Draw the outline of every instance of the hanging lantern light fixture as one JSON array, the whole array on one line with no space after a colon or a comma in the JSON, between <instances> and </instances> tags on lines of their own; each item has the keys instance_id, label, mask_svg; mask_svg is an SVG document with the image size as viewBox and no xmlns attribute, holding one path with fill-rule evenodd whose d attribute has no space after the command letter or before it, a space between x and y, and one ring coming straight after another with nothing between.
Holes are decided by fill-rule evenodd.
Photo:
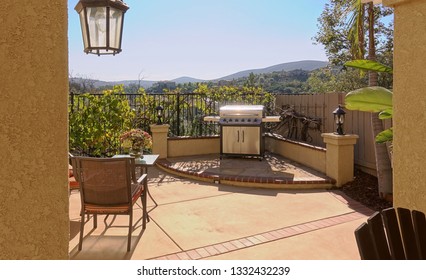
<instances>
[{"instance_id":1,"label":"hanging lantern light fixture","mask_svg":"<svg viewBox=\"0 0 426 280\"><path fill-rule=\"evenodd\" d=\"M125 12L130 8L120 0L80 0L75 8L80 17L80 21L82 32L84 47L84 51L88 54L105 55L110 54L114 55L121 52L121 47L124 17Z\"/></svg>"}]
</instances>

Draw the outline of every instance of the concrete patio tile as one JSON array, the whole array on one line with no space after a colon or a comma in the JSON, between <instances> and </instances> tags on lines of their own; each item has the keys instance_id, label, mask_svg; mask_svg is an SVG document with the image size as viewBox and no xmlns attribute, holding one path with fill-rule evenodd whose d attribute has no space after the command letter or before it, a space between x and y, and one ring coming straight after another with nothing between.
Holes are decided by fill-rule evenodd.
<instances>
[{"instance_id":1,"label":"concrete patio tile","mask_svg":"<svg viewBox=\"0 0 426 280\"><path fill-rule=\"evenodd\" d=\"M222 194L220 184L215 191L223 195L213 195L209 189L209 196L197 199L187 200L181 196L184 201L162 205L153 210L150 215L160 226L164 230L173 237L175 241L185 250L206 246L240 238L242 236L249 236L305 222L348 213L351 209L338 201L327 192L290 192L270 190L251 190L244 193L238 192ZM192 189L185 185L179 185L179 191L190 194ZM305 231L312 229L305 226ZM253 221L256 221L254 226Z\"/></svg>"},{"instance_id":2,"label":"concrete patio tile","mask_svg":"<svg viewBox=\"0 0 426 280\"><path fill-rule=\"evenodd\" d=\"M98 227L94 230L92 217L85 225L83 244L83 249L79 252L77 248L79 241L80 216L79 212L80 206L80 196L78 192L73 192L70 196L70 223L71 227L70 242L70 259L147 259L182 251L153 221L147 223L146 229L142 232L142 223L141 219L142 213L139 203L134 206L134 216L133 220L134 228L132 235L131 251L127 252L128 215L118 215L115 217L111 214L106 220L104 215L98 215Z\"/></svg>"},{"instance_id":3,"label":"concrete patio tile","mask_svg":"<svg viewBox=\"0 0 426 280\"><path fill-rule=\"evenodd\" d=\"M140 259L147 259L154 258L158 256L167 255L173 253L179 252L181 250L155 223L149 222L143 235L139 242L138 242L137 246L133 252L131 259L137 260Z\"/></svg>"},{"instance_id":4,"label":"concrete patio tile","mask_svg":"<svg viewBox=\"0 0 426 280\"><path fill-rule=\"evenodd\" d=\"M155 177L150 179L149 190L151 195L159 205L169 204L184 201L186 201L209 197L224 195L238 191L245 191L240 188L229 186L223 186L219 188L217 184L216 184L185 179L176 180L170 179L161 179L164 175L158 172L153 171ZM154 206L154 204L148 195L147 203L148 201L148 207Z\"/></svg>"},{"instance_id":5,"label":"concrete patio tile","mask_svg":"<svg viewBox=\"0 0 426 280\"><path fill-rule=\"evenodd\" d=\"M354 212L353 203L339 201L339 192L322 190L288 190L236 187L195 181L169 175L155 168L149 168L149 191L159 205L155 208L152 200L148 197L148 208L152 210L150 214L151 222L147 223L147 227L142 233L140 201L134 208L134 222L137 226L132 233L132 247L130 252L126 252L128 216L109 217L105 222L103 218L98 218L98 228L94 230L92 218L85 224L85 236L82 252L77 252L80 220L80 195L78 191L73 191L70 196L70 259L131 259L135 260L152 259L170 260L195 259L359 259L353 232L368 216L366 207L359 207L363 213ZM240 161L242 165L251 166L256 161Z\"/></svg>"}]
</instances>

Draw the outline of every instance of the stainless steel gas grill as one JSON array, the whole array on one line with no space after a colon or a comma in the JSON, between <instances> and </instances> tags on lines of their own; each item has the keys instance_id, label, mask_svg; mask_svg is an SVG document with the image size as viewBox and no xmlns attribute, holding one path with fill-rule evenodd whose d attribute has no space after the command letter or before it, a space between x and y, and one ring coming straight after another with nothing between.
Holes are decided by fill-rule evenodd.
<instances>
[{"instance_id":1,"label":"stainless steel gas grill","mask_svg":"<svg viewBox=\"0 0 426 280\"><path fill-rule=\"evenodd\" d=\"M220 156L221 160L224 155L245 156L253 156L262 159L264 155L264 151L263 122L272 121L280 121L280 117L266 117L264 107L263 105L227 105L220 108L219 117L205 117L204 120L207 121L218 122L220 126Z\"/></svg>"}]
</instances>

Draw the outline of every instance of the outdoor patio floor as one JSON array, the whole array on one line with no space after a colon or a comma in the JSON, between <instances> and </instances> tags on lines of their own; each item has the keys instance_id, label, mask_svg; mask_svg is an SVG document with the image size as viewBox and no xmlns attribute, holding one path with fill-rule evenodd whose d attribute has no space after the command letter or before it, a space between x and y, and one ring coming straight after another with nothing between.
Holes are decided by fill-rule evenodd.
<instances>
[{"instance_id":1,"label":"outdoor patio floor","mask_svg":"<svg viewBox=\"0 0 426 280\"><path fill-rule=\"evenodd\" d=\"M135 205L134 214L135 228L133 232L131 251L126 252L128 216L110 216L104 221L104 216L98 217L98 228L94 230L91 218L85 225L85 234L82 251L77 251L79 234L80 214L80 196L78 191L73 191L70 195L70 259L120 260L125 259L141 260L146 259L172 260L177 259L225 259L246 260L250 259L343 260L358 260L359 256L353 231L374 212L347 197L340 191L323 189L308 190L304 189L292 189L246 188L194 180L167 173L157 167L149 168L149 190L159 206L155 207L153 201L148 197L149 216L151 220L143 232L141 228L141 212L140 201ZM234 159L244 165L248 162L244 159ZM184 162L175 158L174 162ZM191 162L197 162L193 157Z\"/></svg>"}]
</instances>

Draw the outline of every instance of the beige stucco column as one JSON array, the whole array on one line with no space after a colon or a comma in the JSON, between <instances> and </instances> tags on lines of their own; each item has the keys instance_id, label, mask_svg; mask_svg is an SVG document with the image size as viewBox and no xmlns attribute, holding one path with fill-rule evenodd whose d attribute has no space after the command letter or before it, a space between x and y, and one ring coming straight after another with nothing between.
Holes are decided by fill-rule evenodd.
<instances>
[{"instance_id":1,"label":"beige stucco column","mask_svg":"<svg viewBox=\"0 0 426 280\"><path fill-rule=\"evenodd\" d=\"M425 111L426 105L426 69L425 65L426 57L426 0L383 0L383 4L393 7L395 24L394 35L393 88L393 104L394 108L393 119L394 136L393 141L393 198L394 206L420 210L426 212L426 163L425 159L426 149L426 115Z\"/></svg>"},{"instance_id":2,"label":"beige stucco column","mask_svg":"<svg viewBox=\"0 0 426 280\"><path fill-rule=\"evenodd\" d=\"M348 182L353 180L354 174L354 145L356 144L356 140L359 138L358 135L337 135L333 133L323 133L322 136L326 145L326 175L336 180L336 186L340 187L344 184Z\"/></svg>"},{"instance_id":3,"label":"beige stucco column","mask_svg":"<svg viewBox=\"0 0 426 280\"><path fill-rule=\"evenodd\" d=\"M42 0L36 1L15 0L1 2L0 11L0 140L0 259L69 259L68 249L70 233L69 228L68 153L68 78L67 1L58 1Z\"/></svg>"},{"instance_id":4,"label":"beige stucco column","mask_svg":"<svg viewBox=\"0 0 426 280\"><path fill-rule=\"evenodd\" d=\"M159 158L167 158L168 151L167 140L168 133L170 125L166 124L161 125L153 124L154 125L150 125L151 131L152 132L153 144L152 153L155 154L160 154Z\"/></svg>"}]
</instances>

